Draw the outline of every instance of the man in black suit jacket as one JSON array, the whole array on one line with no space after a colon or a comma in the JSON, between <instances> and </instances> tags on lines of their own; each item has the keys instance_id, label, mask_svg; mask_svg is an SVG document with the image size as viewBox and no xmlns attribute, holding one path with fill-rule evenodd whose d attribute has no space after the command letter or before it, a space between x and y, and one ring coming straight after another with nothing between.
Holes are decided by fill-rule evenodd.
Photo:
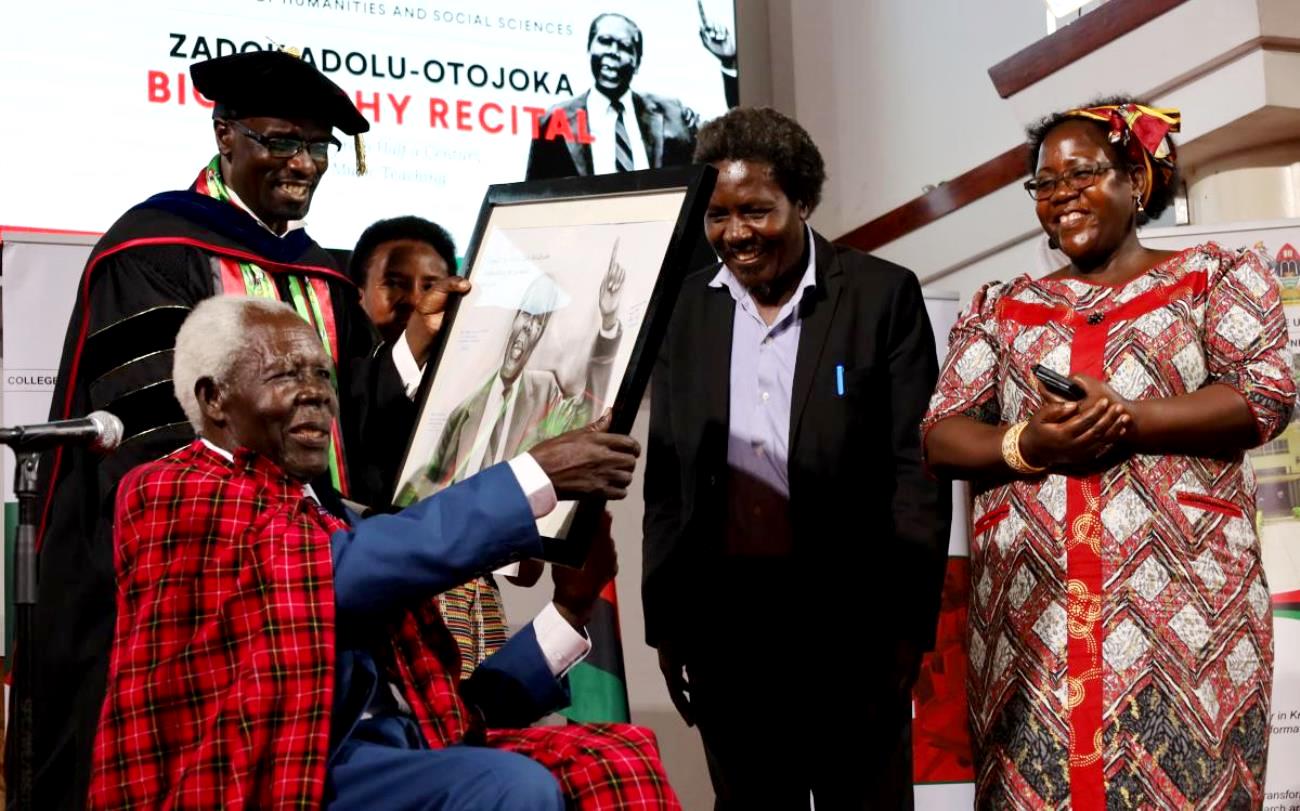
<instances>
[{"instance_id":1,"label":"man in black suit jacket","mask_svg":"<svg viewBox=\"0 0 1300 811\"><path fill-rule=\"evenodd\" d=\"M923 471L918 428L938 373L934 341L917 278L903 267L832 245L804 222L819 200L825 173L817 148L800 125L774 111L738 108L701 129L695 158L720 170L704 225L722 264L692 275L683 284L654 376L645 490L643 599L648 642L657 649L672 698L687 721L700 727L719 808L805 808L811 791L819 808L911 808L910 693L922 653L933 644L950 525L950 488Z\"/></svg>"},{"instance_id":2,"label":"man in black suit jacket","mask_svg":"<svg viewBox=\"0 0 1300 811\"><path fill-rule=\"evenodd\" d=\"M538 135L531 143L526 175L527 180L588 175L690 164L700 117L677 99L630 91L631 82L641 63L644 42L639 26L622 14L607 13L596 16L589 29L588 47L595 94L591 90L551 108L539 122ZM727 28L709 23L702 11L701 41L720 60L729 107L736 103L735 43Z\"/></svg>"}]
</instances>

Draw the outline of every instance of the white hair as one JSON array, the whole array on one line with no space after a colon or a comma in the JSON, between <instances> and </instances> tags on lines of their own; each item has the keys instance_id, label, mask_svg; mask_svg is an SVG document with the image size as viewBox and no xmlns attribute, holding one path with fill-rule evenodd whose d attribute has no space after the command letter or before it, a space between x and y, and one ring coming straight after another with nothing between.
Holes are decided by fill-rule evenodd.
<instances>
[{"instance_id":1,"label":"white hair","mask_svg":"<svg viewBox=\"0 0 1300 811\"><path fill-rule=\"evenodd\" d=\"M248 297L218 295L201 301L187 317L180 328L176 337L173 364L173 380L175 396L196 432L202 430L203 416L195 391L196 384L202 378L209 378L218 383L226 383L242 348L247 345L247 320L250 315L257 312L273 315L284 312L296 313L290 306L280 301Z\"/></svg>"}]
</instances>

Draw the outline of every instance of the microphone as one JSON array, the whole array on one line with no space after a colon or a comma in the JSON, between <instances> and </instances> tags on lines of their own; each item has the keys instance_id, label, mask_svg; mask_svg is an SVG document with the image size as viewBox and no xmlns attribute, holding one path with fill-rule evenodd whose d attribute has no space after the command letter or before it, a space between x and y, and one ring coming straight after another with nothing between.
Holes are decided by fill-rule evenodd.
<instances>
[{"instance_id":1,"label":"microphone","mask_svg":"<svg viewBox=\"0 0 1300 811\"><path fill-rule=\"evenodd\" d=\"M123 439L124 427L120 419L107 411L95 411L85 417L31 425L0 428L0 444L9 446L16 452L40 451L59 446L77 444L89 444L94 451L106 453L114 451Z\"/></svg>"}]
</instances>

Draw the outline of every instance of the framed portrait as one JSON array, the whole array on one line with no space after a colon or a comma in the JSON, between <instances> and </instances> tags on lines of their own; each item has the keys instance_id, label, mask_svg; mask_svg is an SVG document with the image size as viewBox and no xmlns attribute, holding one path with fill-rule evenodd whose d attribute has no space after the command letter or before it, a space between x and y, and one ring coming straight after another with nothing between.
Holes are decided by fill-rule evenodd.
<instances>
[{"instance_id":1,"label":"framed portrait","mask_svg":"<svg viewBox=\"0 0 1300 811\"><path fill-rule=\"evenodd\" d=\"M714 259L703 237L703 217L717 173L709 166L689 166L638 172L489 186L463 266L473 288L448 308L436 354L426 368L418 399L418 414L395 488L395 506L405 506L525 451L542 441L586 425L612 410L611 432L630 432L683 278ZM553 512L537 522L547 561L580 566L604 511L604 501L561 502Z\"/></svg>"}]
</instances>

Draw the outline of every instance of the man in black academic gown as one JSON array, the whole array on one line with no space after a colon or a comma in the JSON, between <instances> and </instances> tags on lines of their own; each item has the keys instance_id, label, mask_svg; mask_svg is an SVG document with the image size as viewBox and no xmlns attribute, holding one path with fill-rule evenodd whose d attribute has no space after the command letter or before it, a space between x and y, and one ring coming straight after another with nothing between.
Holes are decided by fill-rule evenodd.
<instances>
[{"instance_id":1,"label":"man in black academic gown","mask_svg":"<svg viewBox=\"0 0 1300 811\"><path fill-rule=\"evenodd\" d=\"M190 71L196 89L212 101L217 153L187 190L161 193L127 211L97 243L85 268L68 330L50 417L61 420L102 408L119 416L126 429L118 452L103 460L78 447L47 454L41 464L43 502L38 535L39 595L35 618L39 637L32 649L16 655L35 655L35 808L81 808L85 803L92 743L104 692L108 650L113 631L114 586L111 523L114 489L124 471L190 443L194 433L173 396L171 376L173 341L181 323L196 302L216 294L251 295L287 301L314 327L336 365L342 409L331 447L330 483L348 495L349 478L366 483L365 437L369 426L410 410L401 373L394 363L391 345L381 345L360 306L357 288L301 226L313 194L339 144L331 130L357 135L369 126L345 93L313 66L283 52L251 52L194 64ZM433 338L428 319L411 318L404 338L418 374ZM467 283L452 276L440 291L441 297L467 289ZM364 503L377 495L366 485L353 488L349 496Z\"/></svg>"}]
</instances>

